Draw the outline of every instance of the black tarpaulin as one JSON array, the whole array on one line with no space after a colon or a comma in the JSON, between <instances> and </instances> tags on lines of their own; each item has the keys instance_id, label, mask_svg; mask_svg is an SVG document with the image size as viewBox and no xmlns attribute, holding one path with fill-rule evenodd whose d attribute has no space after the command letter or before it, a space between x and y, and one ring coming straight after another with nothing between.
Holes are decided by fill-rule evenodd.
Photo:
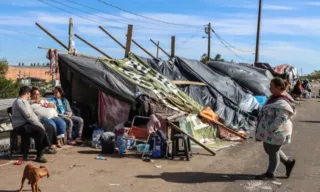
<instances>
[{"instance_id":1,"label":"black tarpaulin","mask_svg":"<svg viewBox=\"0 0 320 192\"><path fill-rule=\"evenodd\" d=\"M243 65L240 65L235 63L225 62L215 61L211 61L207 63L210 69L217 72L218 71L226 75L243 87L250 90L254 95L259 95L270 96L270 92L269 88L270 84L270 80L255 70L252 69Z\"/></svg>"},{"instance_id":2,"label":"black tarpaulin","mask_svg":"<svg viewBox=\"0 0 320 192\"><path fill-rule=\"evenodd\" d=\"M231 128L236 129L242 128L251 129L253 128L255 118L249 114L255 109L258 109L258 104L252 95L248 94L236 83L227 76L215 72L203 64L195 60L190 60L177 57L168 61L148 59L137 57L167 77L171 80L185 80L205 83L208 86L201 86L189 85L179 86L179 88L203 106L209 106L223 119L225 124Z\"/></svg>"},{"instance_id":3,"label":"black tarpaulin","mask_svg":"<svg viewBox=\"0 0 320 192\"><path fill-rule=\"evenodd\" d=\"M105 93L117 99L125 102L130 103L134 101L134 96L138 89L136 85L128 81L118 74L109 68L104 63L97 59L89 57L81 56L75 56L67 54L59 54L59 60L60 66L64 69L69 69L60 71L61 75L59 76L65 77L69 75L63 73L66 73L70 70L73 73L79 76L86 81L92 86ZM64 84L63 80L61 83Z\"/></svg>"}]
</instances>

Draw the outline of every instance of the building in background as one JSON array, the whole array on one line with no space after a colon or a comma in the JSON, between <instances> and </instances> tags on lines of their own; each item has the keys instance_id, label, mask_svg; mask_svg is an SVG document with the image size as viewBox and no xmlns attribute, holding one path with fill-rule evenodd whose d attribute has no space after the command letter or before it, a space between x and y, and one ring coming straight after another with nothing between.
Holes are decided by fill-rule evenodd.
<instances>
[{"instance_id":1,"label":"building in background","mask_svg":"<svg viewBox=\"0 0 320 192\"><path fill-rule=\"evenodd\" d=\"M52 74L51 76L49 72L50 68L47 66L30 66L16 65L16 66L10 65L7 73L5 78L15 81L19 79L30 78L36 78L43 79L47 82L50 82L52 79ZM55 74L55 79L59 79L59 74Z\"/></svg>"}]
</instances>

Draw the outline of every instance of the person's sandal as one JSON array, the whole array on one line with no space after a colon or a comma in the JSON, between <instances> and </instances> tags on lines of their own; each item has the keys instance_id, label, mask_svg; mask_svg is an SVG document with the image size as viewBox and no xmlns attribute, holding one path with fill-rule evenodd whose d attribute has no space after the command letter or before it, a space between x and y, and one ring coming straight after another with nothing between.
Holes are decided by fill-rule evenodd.
<instances>
[{"instance_id":1,"label":"person's sandal","mask_svg":"<svg viewBox=\"0 0 320 192\"><path fill-rule=\"evenodd\" d=\"M291 162L289 159L289 161L285 163L286 169L286 174L287 178L290 178L291 173L295 164L295 160L294 158Z\"/></svg>"},{"instance_id":2,"label":"person's sandal","mask_svg":"<svg viewBox=\"0 0 320 192\"><path fill-rule=\"evenodd\" d=\"M42 163L47 163L48 162L47 159L42 156L41 157L37 157L36 160L37 162Z\"/></svg>"},{"instance_id":3,"label":"person's sandal","mask_svg":"<svg viewBox=\"0 0 320 192\"><path fill-rule=\"evenodd\" d=\"M76 138L75 141L77 144L82 144L84 142L80 139L82 138Z\"/></svg>"},{"instance_id":4,"label":"person's sandal","mask_svg":"<svg viewBox=\"0 0 320 192\"><path fill-rule=\"evenodd\" d=\"M76 142L72 140L68 140L67 143L69 145L75 146L76 144Z\"/></svg>"},{"instance_id":5,"label":"person's sandal","mask_svg":"<svg viewBox=\"0 0 320 192\"><path fill-rule=\"evenodd\" d=\"M56 154L58 152L54 149L52 149L50 148L46 150L46 153L49 154Z\"/></svg>"}]
</instances>

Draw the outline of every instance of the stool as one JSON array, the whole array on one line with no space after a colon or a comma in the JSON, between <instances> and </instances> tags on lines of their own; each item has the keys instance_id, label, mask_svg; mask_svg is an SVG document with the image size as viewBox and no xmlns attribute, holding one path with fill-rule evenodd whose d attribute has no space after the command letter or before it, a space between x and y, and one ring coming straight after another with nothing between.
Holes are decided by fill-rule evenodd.
<instances>
[{"instance_id":1,"label":"stool","mask_svg":"<svg viewBox=\"0 0 320 192\"><path fill-rule=\"evenodd\" d=\"M188 137L184 134L175 134L172 139L172 160L176 157L174 156L186 157L187 162L188 161L190 160L191 152L191 146L189 137ZM179 140L182 140L183 144L183 150L180 150L179 145Z\"/></svg>"}]
</instances>

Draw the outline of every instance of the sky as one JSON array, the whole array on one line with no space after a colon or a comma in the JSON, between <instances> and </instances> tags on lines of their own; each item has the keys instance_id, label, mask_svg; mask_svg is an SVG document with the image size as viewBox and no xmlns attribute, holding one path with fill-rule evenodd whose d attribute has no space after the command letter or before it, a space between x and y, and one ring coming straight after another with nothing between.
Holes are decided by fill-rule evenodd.
<instances>
[{"instance_id":1,"label":"sky","mask_svg":"<svg viewBox=\"0 0 320 192\"><path fill-rule=\"evenodd\" d=\"M68 26L69 18L72 17L74 22L74 33L80 36L113 57L120 59L124 57L124 50L97 27L102 26L124 44L126 40L127 24L133 24L133 38L151 53L156 55L156 48L149 39L160 42L160 46L170 53L171 45L171 36L176 36L176 55L187 58L199 60L203 54L207 52L207 41L204 26L210 22L213 29L226 43L222 43L213 33L211 44L211 55L221 54L223 58L230 61L252 63L254 59L258 6L258 0L129 0L103 0L103 1L140 15L162 21L160 22L134 15L117 9L97 0L0 0L0 58L6 57L10 65L15 65L21 62L28 63L49 62L46 58L46 50L38 49L38 46L61 49L65 49L57 43L36 26L35 22L39 23L68 46ZM260 62L266 62L273 66L281 64L289 64L303 70L304 74L319 70L318 57L320 38L320 1L296 0L263 0L261 27ZM102 55L73 36L77 52L97 56ZM132 52L146 57L144 52L132 44ZM161 59L167 59L166 55L160 52Z\"/></svg>"}]
</instances>

